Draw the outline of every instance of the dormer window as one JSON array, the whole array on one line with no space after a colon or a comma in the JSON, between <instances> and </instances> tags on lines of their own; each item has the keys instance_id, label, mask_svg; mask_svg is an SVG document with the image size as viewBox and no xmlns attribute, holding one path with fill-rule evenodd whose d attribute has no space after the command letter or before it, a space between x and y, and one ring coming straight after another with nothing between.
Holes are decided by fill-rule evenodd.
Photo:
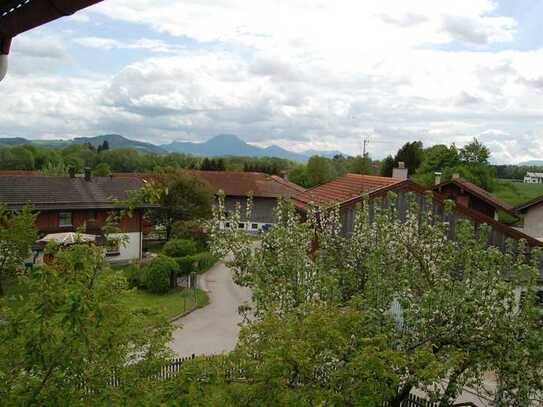
<instances>
[{"instance_id":1,"label":"dormer window","mask_svg":"<svg viewBox=\"0 0 543 407\"><path fill-rule=\"evenodd\" d=\"M72 213L70 212L60 212L58 216L58 221L59 227L63 228L64 227L72 227Z\"/></svg>"}]
</instances>

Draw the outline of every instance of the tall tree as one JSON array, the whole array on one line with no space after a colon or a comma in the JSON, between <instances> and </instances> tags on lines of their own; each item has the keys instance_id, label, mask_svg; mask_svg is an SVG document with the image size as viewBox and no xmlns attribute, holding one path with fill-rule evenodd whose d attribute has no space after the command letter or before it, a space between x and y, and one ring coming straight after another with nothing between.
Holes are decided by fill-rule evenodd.
<instances>
[{"instance_id":1,"label":"tall tree","mask_svg":"<svg viewBox=\"0 0 543 407\"><path fill-rule=\"evenodd\" d=\"M405 166L408 170L408 174L411 175L415 174L415 173L420 166L423 160L424 154L422 141L406 142L398 151L394 158L394 163L396 166L400 162L404 162Z\"/></svg>"},{"instance_id":2,"label":"tall tree","mask_svg":"<svg viewBox=\"0 0 543 407\"><path fill-rule=\"evenodd\" d=\"M334 177L333 171L329 161L327 158L319 156L312 156L309 160L306 168L308 181L312 186L316 185L321 184L328 181Z\"/></svg>"},{"instance_id":3,"label":"tall tree","mask_svg":"<svg viewBox=\"0 0 543 407\"><path fill-rule=\"evenodd\" d=\"M442 145L435 145L426 149L424 152L424 158L415 176L415 180L425 185L430 186L434 184L435 176L435 172L444 172L448 169L456 168L460 163L458 150L454 144L450 146Z\"/></svg>"},{"instance_id":4,"label":"tall tree","mask_svg":"<svg viewBox=\"0 0 543 407\"><path fill-rule=\"evenodd\" d=\"M371 159L366 153L366 156L360 156L354 157L351 162L350 168L350 172L358 174L372 174L373 170L372 165L373 164Z\"/></svg>"},{"instance_id":5,"label":"tall tree","mask_svg":"<svg viewBox=\"0 0 543 407\"><path fill-rule=\"evenodd\" d=\"M459 158L462 163L469 164L489 165L490 151L486 146L479 142L477 138L474 138L472 142L466 145L460 149L459 154Z\"/></svg>"},{"instance_id":6,"label":"tall tree","mask_svg":"<svg viewBox=\"0 0 543 407\"><path fill-rule=\"evenodd\" d=\"M389 154L383 161L381 169L381 175L387 177L392 177L393 173L394 165L394 158L390 155Z\"/></svg>"},{"instance_id":7,"label":"tall tree","mask_svg":"<svg viewBox=\"0 0 543 407\"><path fill-rule=\"evenodd\" d=\"M166 172L157 176L155 182L148 183L146 188L133 194L131 199L142 200L151 203L158 203L160 208L148 211L150 216L156 225L164 226L167 239L170 239L175 222L206 219L210 217L212 213L212 205L214 197L214 192L206 182L196 177L181 171L175 171L173 172Z\"/></svg>"}]
</instances>

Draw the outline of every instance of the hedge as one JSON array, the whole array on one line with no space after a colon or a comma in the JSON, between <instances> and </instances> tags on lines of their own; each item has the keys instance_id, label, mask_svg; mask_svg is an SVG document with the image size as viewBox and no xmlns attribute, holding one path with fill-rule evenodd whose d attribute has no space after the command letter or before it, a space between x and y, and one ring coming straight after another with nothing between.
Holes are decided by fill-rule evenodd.
<instances>
[{"instance_id":1,"label":"hedge","mask_svg":"<svg viewBox=\"0 0 543 407\"><path fill-rule=\"evenodd\" d=\"M219 260L209 252L202 252L193 255L181 257L176 257L175 259L179 267L179 274L201 273L207 271Z\"/></svg>"},{"instance_id":2,"label":"hedge","mask_svg":"<svg viewBox=\"0 0 543 407\"><path fill-rule=\"evenodd\" d=\"M171 287L172 277L174 277L177 270L177 264L175 260L166 256L158 256L148 264L144 266L143 271L144 282L147 289L151 292L159 294L168 292Z\"/></svg>"},{"instance_id":3,"label":"hedge","mask_svg":"<svg viewBox=\"0 0 543 407\"><path fill-rule=\"evenodd\" d=\"M162 252L165 255L171 257L182 257L194 255L198 252L197 244L194 240L186 239L174 239L167 242L164 246Z\"/></svg>"}]
</instances>

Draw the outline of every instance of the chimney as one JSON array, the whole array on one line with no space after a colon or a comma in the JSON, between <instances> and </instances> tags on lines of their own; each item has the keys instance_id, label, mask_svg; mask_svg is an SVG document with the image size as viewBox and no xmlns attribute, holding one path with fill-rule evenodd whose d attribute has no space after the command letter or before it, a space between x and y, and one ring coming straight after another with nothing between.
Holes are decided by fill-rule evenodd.
<instances>
[{"instance_id":1,"label":"chimney","mask_svg":"<svg viewBox=\"0 0 543 407\"><path fill-rule=\"evenodd\" d=\"M76 167L70 166L68 170L69 176L71 178L75 178L76 174L76 169L74 168Z\"/></svg>"},{"instance_id":2,"label":"chimney","mask_svg":"<svg viewBox=\"0 0 543 407\"><path fill-rule=\"evenodd\" d=\"M398 166L397 168L393 168L393 175L392 173L393 178L396 178L404 180L408 179L408 170L409 169L405 168L405 163L403 162L398 162Z\"/></svg>"},{"instance_id":3,"label":"chimney","mask_svg":"<svg viewBox=\"0 0 543 407\"><path fill-rule=\"evenodd\" d=\"M435 185L437 185L441 183L441 179L442 173L440 172L435 172Z\"/></svg>"},{"instance_id":4,"label":"chimney","mask_svg":"<svg viewBox=\"0 0 543 407\"><path fill-rule=\"evenodd\" d=\"M87 167L84 170L84 177L85 181L90 182L91 180L91 169Z\"/></svg>"}]
</instances>

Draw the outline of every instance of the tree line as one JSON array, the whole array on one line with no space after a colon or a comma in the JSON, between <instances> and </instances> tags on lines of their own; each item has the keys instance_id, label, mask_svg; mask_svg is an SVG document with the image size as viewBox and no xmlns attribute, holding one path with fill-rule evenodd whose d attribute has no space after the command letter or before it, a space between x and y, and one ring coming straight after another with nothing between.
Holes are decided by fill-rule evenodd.
<instances>
[{"instance_id":1,"label":"tree line","mask_svg":"<svg viewBox=\"0 0 543 407\"><path fill-rule=\"evenodd\" d=\"M0 146L0 170L31 170L40 171L46 175L67 175L69 168L73 167L80 172L85 168L91 168L96 176L106 176L113 172L156 172L166 169L196 169L216 171L232 171L261 172L273 175L288 176L290 181L308 188L324 183L347 173L392 176L393 168L404 162L410 177L423 185L430 186L434 183L436 171L442 173L441 179L446 180L456 173L468 180L490 191L494 189L498 178L522 180L527 171L543 172L543 167L532 166L492 165L490 161L490 150L475 138L472 142L463 147L441 144L425 147L421 141L406 142L396 153L381 160L373 160L369 154L356 156L337 155L331 158L314 156L304 163L273 157L199 157L185 154L173 153L165 155L143 152L132 149L110 149L107 141L97 147L90 144L72 145L61 148L42 147L31 145Z\"/></svg>"},{"instance_id":2,"label":"tree line","mask_svg":"<svg viewBox=\"0 0 543 407\"><path fill-rule=\"evenodd\" d=\"M216 171L256 171L279 175L298 165L290 160L271 157L235 157L231 156L211 158L194 156L186 154L172 153L165 155L143 152L127 148L111 149L105 140L102 145L96 147L90 144L72 145L60 148L44 147L30 145L0 146L0 170L18 170L39 171L46 175L60 176L68 174L69 168L73 167L80 173L86 168L91 168L96 176L106 176L113 172L158 172L165 169L196 169Z\"/></svg>"}]
</instances>

